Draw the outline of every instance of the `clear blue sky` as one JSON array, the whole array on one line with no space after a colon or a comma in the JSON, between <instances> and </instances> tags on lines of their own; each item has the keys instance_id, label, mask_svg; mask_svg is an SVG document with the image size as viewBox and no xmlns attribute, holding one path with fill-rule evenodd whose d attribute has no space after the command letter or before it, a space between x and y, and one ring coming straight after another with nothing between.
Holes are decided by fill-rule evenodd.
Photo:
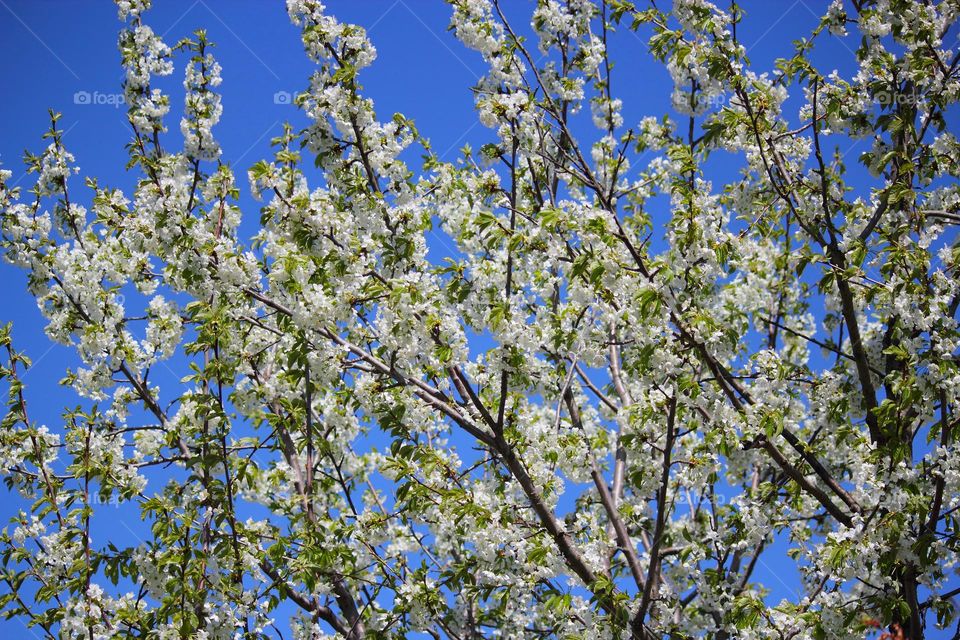
<instances>
[{"instance_id":1,"label":"clear blue sky","mask_svg":"<svg viewBox=\"0 0 960 640\"><path fill-rule=\"evenodd\" d=\"M82 0L0 0L0 76L4 80L0 108L0 162L27 189L33 176L23 177L22 151L43 149L40 137L48 126L47 108L61 111L65 145L76 157L82 175L97 176L101 184L122 188L129 195L136 176L123 171L129 134L123 105L115 105L123 77L116 44L119 25L113 3ZM288 20L282 3L251 0L164 0L144 18L170 44L202 27L216 44L214 54L223 66L223 119L214 131L221 143L224 160L234 167L243 193L244 229L253 230L260 207L248 197L245 172L254 162L271 156L269 141L287 120L298 126L306 122L295 106L274 99L304 89L313 67L303 53L297 29ZM398 111L414 119L435 150L450 160L466 142L476 147L492 138L489 132L476 122L469 88L483 71L480 56L462 47L447 29L450 9L437 0L329 0L328 9L340 19L365 26L378 50L378 61L359 78L384 121ZM56 427L62 408L76 404L74 393L55 384L74 360L68 347L52 346L43 334L43 320L25 289L26 274L4 263L0 267L0 322L14 321L14 343L34 358L35 366L25 377L33 420ZM791 40L808 34L829 2L822 0L746 0L747 19L738 30L757 71L772 70L774 58L791 54ZM614 40L614 91L623 99L625 122L669 112L670 79L646 54L644 43L624 29ZM852 43L829 37L816 49L814 59L826 73L835 68L848 75L853 66ZM774 601L791 596L795 575L774 563L758 570L757 578L770 584ZM168 138L177 145L182 57L173 76L161 86L173 93ZM0 622L0 637L30 637L19 621ZM0 489L0 527L20 504ZM508 0L508 10L520 19L534 8L532 1ZM77 200L89 206L89 194L79 176L70 183ZM717 178L735 168L717 166Z\"/></svg>"},{"instance_id":2,"label":"clear blue sky","mask_svg":"<svg viewBox=\"0 0 960 640\"><path fill-rule=\"evenodd\" d=\"M45 146L39 137L49 127L47 108L61 111L65 145L75 156L82 173L71 181L71 190L80 202L89 205L89 191L82 184L82 176L97 176L102 185L122 188L129 195L136 176L123 170L130 136L123 105L115 105L123 77L116 44L119 25L113 3L82 0L0 0L0 77L4 78L0 108L0 162L26 190L35 176L24 176L23 150L37 152ZM165 0L146 14L146 21L171 44L203 27L216 45L214 51L223 68L223 117L214 132L223 147L223 160L233 165L243 194L244 228L250 231L257 222L259 206L247 194L246 171L255 161L272 156L268 140L279 133L284 120L300 126L307 121L294 105L275 103L275 95L303 90L313 67L302 51L298 30L289 22L281 3L256 0ZM484 70L479 55L462 47L447 29L450 9L439 0L330 0L327 7L338 18L365 26L378 50L378 60L359 77L367 95L374 99L379 116L385 120L398 111L412 118L437 152L451 159L466 142L476 147L492 138L489 131L476 122L469 88ZM744 3L748 16L738 30L757 71L773 69L772 60L791 53L791 41L811 31L826 0L749 0ZM665 70L651 62L640 39L624 29L613 41L615 90L624 102L624 118L628 124L648 115L669 113L670 82ZM37 363L29 377L59 381L71 350L49 344L42 332L42 318L25 290L26 274L4 263L0 265L3 299L0 321L14 321L16 343L31 354ZM836 67L849 73L853 55L845 48L856 46L830 37L815 52L825 71ZM182 64L160 84L173 94L167 137L177 144ZM50 384L42 384L42 393L50 394L49 419L54 424L58 406L71 400L71 393L52 393ZM534 6L526 0L513 0L506 5L520 21ZM724 174L740 166L716 166L715 174ZM77 95L90 97L84 105Z\"/></svg>"}]
</instances>

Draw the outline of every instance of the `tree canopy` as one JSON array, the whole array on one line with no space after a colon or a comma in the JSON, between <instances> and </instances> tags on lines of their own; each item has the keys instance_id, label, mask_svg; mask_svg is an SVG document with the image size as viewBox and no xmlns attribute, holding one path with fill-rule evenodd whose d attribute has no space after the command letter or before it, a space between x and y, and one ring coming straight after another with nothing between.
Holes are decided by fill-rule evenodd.
<instances>
[{"instance_id":1,"label":"tree canopy","mask_svg":"<svg viewBox=\"0 0 960 640\"><path fill-rule=\"evenodd\" d=\"M899 638L941 637L956 625L960 458L957 454L960 150L956 137L960 80L956 0L835 0L784 60L750 61L736 31L751 16L737 2L592 0L536 0L526 25L507 18L504 0L449 0L452 32L486 64L472 94L490 143L445 162L428 145L430 123L377 114L359 79L377 55L362 26L340 22L316 0L286 0L315 71L295 101L311 124L276 137L274 155L247 168L223 163L214 129L221 115L220 70L205 33L169 44L149 26L149 0L117 0L134 191L127 193L86 175L82 186L54 111L42 151L25 157L36 183L22 190L0 169L2 256L25 270L51 340L74 347L82 365L64 374L80 403L50 428L31 420L28 406L44 392L20 379L29 362L4 328L2 376L9 398L0 429L0 465L7 485L30 503L1 534L3 611L51 638L656 638L857 639L884 628ZM634 33L673 80L672 111L625 123L616 84L643 81L625 60L613 61L609 39ZM145 540L134 546L92 538L91 521L117 517L102 506L115 500L144 522ZM851 35L856 73L846 77L814 65L810 53L821 40ZM796 571L798 597L773 600L754 570L772 552ZM161 389L150 374L163 362L183 379ZM155 84L180 68L183 93L164 94ZM455 249L441 260L430 248L430 233L440 233ZM168 130L172 101L183 100L180 136ZM255 237L238 234L241 217L260 216ZM864 138L860 156L844 158L839 143ZM242 188L261 201L260 211L240 211ZM710 168L719 161L733 177L717 183Z\"/></svg>"}]
</instances>

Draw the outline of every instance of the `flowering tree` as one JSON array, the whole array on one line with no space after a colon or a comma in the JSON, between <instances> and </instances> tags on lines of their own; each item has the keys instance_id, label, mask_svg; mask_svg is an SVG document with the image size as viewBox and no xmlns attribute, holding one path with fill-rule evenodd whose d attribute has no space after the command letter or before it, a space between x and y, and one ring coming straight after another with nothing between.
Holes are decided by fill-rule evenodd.
<instances>
[{"instance_id":1,"label":"flowering tree","mask_svg":"<svg viewBox=\"0 0 960 640\"><path fill-rule=\"evenodd\" d=\"M38 181L25 195L0 171L3 256L26 270L52 340L74 346L83 365L64 378L86 401L52 431L30 420L22 373L30 361L0 332L9 402L0 430L0 461L7 483L32 503L1 535L4 610L50 638L279 638L287 617L295 638L862 638L877 625L916 640L956 620L951 578L960 550L960 457L957 453L960 146L950 130L960 92L960 54L951 48L960 2L836 0L791 57L758 75L736 35L745 12L696 0L675 0L671 11L621 0L538 0L529 30L510 23L497 0L452 0L452 30L489 68L474 90L479 117L492 141L455 162L442 162L407 118L380 121L356 77L376 56L361 27L337 22L316 0L288 0L287 8L317 69L296 101L311 122L302 132L286 126L273 157L249 168L249 188L263 202L257 236L239 239L239 188L211 130L220 117L219 68L203 32L169 47L144 21L149 0L118 0L135 188L129 195L87 177L91 206L80 205L74 167L54 114L44 151L26 158ZM613 69L607 37L634 30L674 78L673 115L625 124L615 86L643 80ZM91 526L112 498L146 522L147 540L133 547L92 539ZM775 542L801 577L796 600L772 601L753 571ZM848 32L859 35L854 78L827 74L809 62L813 43ZM185 64L181 150L164 122L172 100L151 84ZM858 160L874 177L855 191L836 145L853 136L873 141ZM427 233L437 227L457 248L442 264L428 258ZM711 185L705 165L714 156L741 169L729 184ZM149 375L162 361L186 375L180 388L158 388ZM803 97L799 114L781 109L790 93ZM410 148L424 152L423 164L409 166Z\"/></svg>"}]
</instances>

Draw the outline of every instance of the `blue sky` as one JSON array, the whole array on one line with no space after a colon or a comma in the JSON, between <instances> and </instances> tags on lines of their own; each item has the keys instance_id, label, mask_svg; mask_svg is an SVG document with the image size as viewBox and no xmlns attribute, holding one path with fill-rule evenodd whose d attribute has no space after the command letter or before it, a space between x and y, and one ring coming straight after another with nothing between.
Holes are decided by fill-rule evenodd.
<instances>
[{"instance_id":1,"label":"blue sky","mask_svg":"<svg viewBox=\"0 0 960 640\"><path fill-rule=\"evenodd\" d=\"M47 108L61 111L65 145L76 157L82 175L98 176L101 185L122 188L128 195L137 176L123 170L129 136L124 105L118 105L122 76L116 43L119 24L113 3L81 0L0 0L0 75L4 83L0 112L0 166L13 171L13 181L29 189L32 176L23 177L22 151L42 149L40 136L48 127ZM245 172L257 160L271 157L270 138L279 134L284 120L299 126L307 122L287 98L305 87L313 66L303 53L297 29L289 22L281 2L246 0L166 0L146 14L146 21L171 44L202 26L216 46L213 52L223 67L223 118L214 131L221 143L224 160L233 166L243 193L244 231L253 232L260 208L248 195ZM475 148L491 139L491 133L476 121L469 88L484 70L479 55L462 47L447 29L450 10L437 0L330 0L328 9L342 20L364 25L378 50L378 60L359 77L367 95L373 98L382 121L398 111L413 119L439 155L449 160L467 142ZM56 426L63 407L76 405L74 393L55 385L73 361L70 349L50 344L43 333L43 320L25 289L26 274L2 263L0 322L13 321L15 344L33 358L36 366L25 376L33 420ZM812 0L747 0L743 5L748 16L738 30L757 71L772 70L774 58L791 54L791 41L810 32L829 2ZM632 124L645 116L669 113L670 80L665 70L650 59L641 40L625 29L613 39L615 93L624 100L624 121ZM825 73L837 67L848 76L853 66L852 39L827 38L815 49L814 59ZM775 563L757 571L773 588L773 601L792 596L793 573ZM175 111L179 103L183 65L180 57L176 72L160 86L172 92ZM534 5L525 0L516 0L507 6L522 24ZM20 504L0 490L0 522ZM179 115L175 112L168 118L168 138L177 145ZM79 201L90 204L80 176L70 184ZM0 622L0 634L23 634L20 622ZM740 165L719 164L712 170L718 180ZM856 146L846 141L840 143L842 152ZM796 107L787 113L795 119Z\"/></svg>"},{"instance_id":2,"label":"blue sky","mask_svg":"<svg viewBox=\"0 0 960 640\"><path fill-rule=\"evenodd\" d=\"M47 109L61 111L65 145L75 156L82 173L70 182L75 197L89 204L89 190L83 187L82 176L97 176L103 186L119 187L129 194L137 176L123 170L129 133L124 106L116 104L123 76L116 44L119 25L113 3L81 0L0 0L0 72L5 82L0 107L0 166L13 172L12 182L29 189L32 176L23 175L22 152L42 150L41 134L49 127ZM281 3L252 0L171 0L146 13L148 23L171 44L198 28L206 28L223 71L223 118L214 131L223 148L223 160L234 167L242 193L245 230L253 231L259 207L249 196L244 172L258 160L272 157L269 140L280 133L283 121L306 124L302 114L284 99L305 87L313 67L302 51L298 30L289 22ZM478 53L464 49L448 30L449 8L435 0L331 0L327 6L338 18L365 26L378 50L378 60L359 77L366 94L374 99L381 120L398 111L413 119L439 155L451 160L467 142L476 148L492 136L475 118L469 88L484 70ZM772 69L772 60L791 53L791 40L808 33L817 24L815 13L828 3L811 0L755 0L743 3L749 16L739 31L757 70ZM640 39L624 29L613 41L615 90L624 103L625 122L637 122L643 116L669 113L670 80L665 70L650 60ZM15 342L33 356L36 364L29 377L59 381L71 350L48 343L34 300L25 291L26 275L3 262L0 266L3 302L0 320L15 322ZM850 69L852 56L838 39L828 39L816 51L828 70L842 61ZM182 65L160 84L174 95L167 136L176 143ZM51 421L72 395L43 384ZM520 20L534 6L525 0L507 5ZM740 166L717 163L715 179Z\"/></svg>"}]
</instances>

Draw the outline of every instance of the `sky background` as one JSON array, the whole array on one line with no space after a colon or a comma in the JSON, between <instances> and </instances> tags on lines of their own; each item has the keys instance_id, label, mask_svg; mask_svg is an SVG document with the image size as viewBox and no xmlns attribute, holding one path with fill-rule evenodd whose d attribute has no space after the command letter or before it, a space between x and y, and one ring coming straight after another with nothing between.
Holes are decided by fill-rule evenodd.
<instances>
[{"instance_id":1,"label":"sky background","mask_svg":"<svg viewBox=\"0 0 960 640\"><path fill-rule=\"evenodd\" d=\"M65 147L74 154L82 172L70 182L74 199L89 207L90 191L83 186L83 176L96 176L102 186L119 187L129 196L137 176L124 170L130 136L124 105L119 103L123 75L116 43L120 25L112 2L80 0L0 0L0 96L0 166L13 172L12 182L28 190L35 176L24 176L23 151L39 152L44 146L40 136L49 127L48 107L61 112ZM260 206L250 198L245 171L258 160L273 157L269 143L287 120L298 128L308 122L288 98L306 87L314 66L303 52L297 28L290 23L282 2L262 0L163 0L144 19L170 45L199 28L206 29L223 70L223 117L214 131L223 149L222 159L235 169L245 216L240 235L248 237L255 232ZM492 139L492 133L477 122L469 89L484 71L480 55L463 47L447 29L451 9L436 0L330 0L327 9L341 20L363 25L378 50L378 60L359 77L366 96L373 98L381 121L400 111L413 120L442 159L451 160L467 142L475 149ZM32 420L57 428L63 408L78 403L74 393L55 384L75 361L69 348L50 344L43 332L44 322L25 286L26 274L5 263L0 264L0 322L14 322L14 344L33 358L35 366L25 375ZM792 54L792 40L810 33L829 2L812 0L748 0L742 3L747 15L738 32L756 71L772 70L774 59ZM645 42L624 28L613 39L614 93L624 101L623 115L628 126L645 116L669 113L671 82L665 70L647 55ZM848 77L854 66L854 40L827 37L814 51L813 61L826 73L835 68ZM794 597L796 575L792 566L772 560L759 566L755 578L770 585L772 602ZM166 147L179 146L179 114L184 56L177 56L175 73L157 84L173 96ZM526 0L507 0L508 11L525 25L535 4ZM22 504L0 489L0 527ZM20 637L27 632L19 621L0 622L0 637ZM740 166L721 162L711 170L718 181ZM839 150L844 153L867 149L867 143L846 140ZM135 536L136 522L127 530ZM796 119L796 106L787 114Z\"/></svg>"}]
</instances>

